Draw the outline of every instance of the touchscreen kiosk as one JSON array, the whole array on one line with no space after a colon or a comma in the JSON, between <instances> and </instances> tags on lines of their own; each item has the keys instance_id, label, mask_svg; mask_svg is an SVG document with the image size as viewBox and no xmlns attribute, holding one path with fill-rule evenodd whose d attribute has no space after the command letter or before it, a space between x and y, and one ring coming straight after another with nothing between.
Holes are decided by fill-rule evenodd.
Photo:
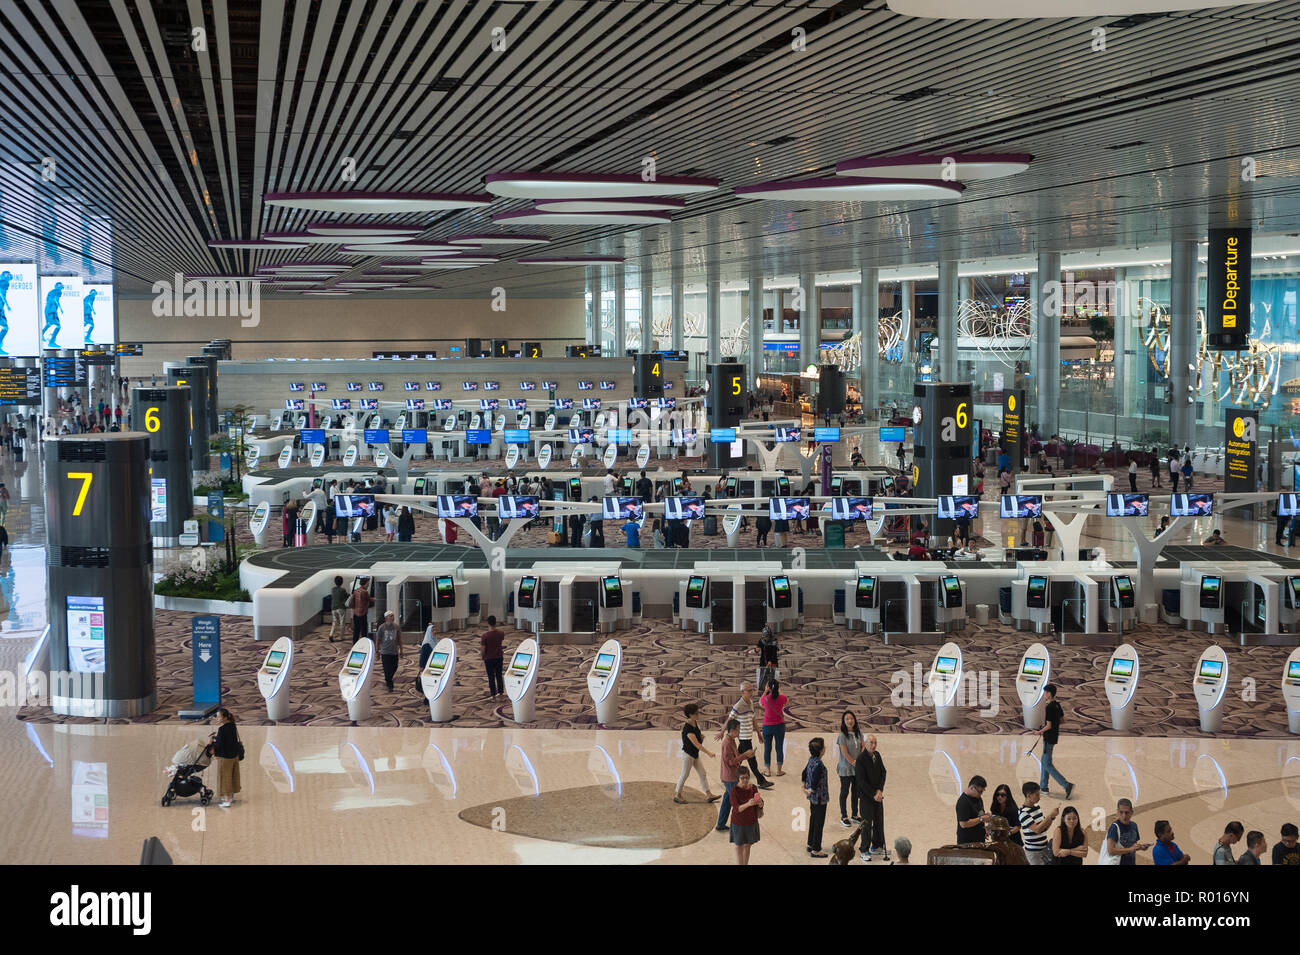
<instances>
[{"instance_id":1,"label":"touchscreen kiosk","mask_svg":"<svg viewBox=\"0 0 1300 955\"><path fill-rule=\"evenodd\" d=\"M1135 600L1133 583L1131 577L1127 575L1119 575L1112 578L1112 599L1115 606L1124 609L1131 609L1135 607Z\"/></svg>"},{"instance_id":2,"label":"touchscreen kiosk","mask_svg":"<svg viewBox=\"0 0 1300 955\"><path fill-rule=\"evenodd\" d=\"M370 686L373 677L375 657L375 645L369 637L359 640L352 646L338 675L340 693L347 706L349 719L355 723L369 718L371 709Z\"/></svg>"},{"instance_id":3,"label":"touchscreen kiosk","mask_svg":"<svg viewBox=\"0 0 1300 955\"><path fill-rule=\"evenodd\" d=\"M431 719L435 722L443 723L453 720L452 705L456 658L456 649L454 641L449 637L443 637L435 645L420 675L421 687L430 705Z\"/></svg>"},{"instance_id":4,"label":"touchscreen kiosk","mask_svg":"<svg viewBox=\"0 0 1300 955\"><path fill-rule=\"evenodd\" d=\"M255 542L259 548L265 546L265 538L270 515L270 503L263 501L256 505L250 520L250 529L253 535Z\"/></svg>"},{"instance_id":5,"label":"touchscreen kiosk","mask_svg":"<svg viewBox=\"0 0 1300 955\"><path fill-rule=\"evenodd\" d=\"M963 663L961 650L955 643L950 642L943 645L937 653L932 664L928 686L935 706L936 721L939 728L952 728L956 725L958 717L957 703L962 681Z\"/></svg>"},{"instance_id":6,"label":"touchscreen kiosk","mask_svg":"<svg viewBox=\"0 0 1300 955\"><path fill-rule=\"evenodd\" d=\"M686 592L686 607L694 609L704 608L709 602L709 579L704 576L692 575L688 580Z\"/></svg>"},{"instance_id":7,"label":"touchscreen kiosk","mask_svg":"<svg viewBox=\"0 0 1300 955\"><path fill-rule=\"evenodd\" d=\"M1292 651L1284 663L1282 677L1282 692L1287 711L1289 731L1294 734L1300 734L1300 647Z\"/></svg>"},{"instance_id":8,"label":"touchscreen kiosk","mask_svg":"<svg viewBox=\"0 0 1300 955\"><path fill-rule=\"evenodd\" d=\"M435 607L440 608L450 608L456 606L454 578L448 575L434 577Z\"/></svg>"},{"instance_id":9,"label":"touchscreen kiosk","mask_svg":"<svg viewBox=\"0 0 1300 955\"><path fill-rule=\"evenodd\" d=\"M774 609L788 609L792 607L792 596L790 580L786 575L769 577L769 606Z\"/></svg>"},{"instance_id":10,"label":"touchscreen kiosk","mask_svg":"<svg viewBox=\"0 0 1300 955\"><path fill-rule=\"evenodd\" d=\"M268 718L274 721L285 720L289 714L289 694L290 678L293 661L293 644L289 637L281 637L275 641L267 653L257 675L258 690L266 702Z\"/></svg>"},{"instance_id":11,"label":"touchscreen kiosk","mask_svg":"<svg viewBox=\"0 0 1300 955\"><path fill-rule=\"evenodd\" d=\"M616 722L618 718L618 696L617 691L621 665L621 645L617 640L611 639L604 642L599 649L587 675L587 687L595 705L598 724L608 725Z\"/></svg>"},{"instance_id":12,"label":"touchscreen kiosk","mask_svg":"<svg viewBox=\"0 0 1300 955\"><path fill-rule=\"evenodd\" d=\"M1043 687L1050 682L1050 654L1042 643L1035 643L1028 648L1022 657L1016 678L1016 690L1022 704L1024 724L1027 729L1037 729L1043 725L1045 716L1046 702Z\"/></svg>"},{"instance_id":13,"label":"touchscreen kiosk","mask_svg":"<svg viewBox=\"0 0 1300 955\"><path fill-rule=\"evenodd\" d=\"M536 600L536 594L539 581L539 577L529 575L521 578L519 584L516 605L523 608L533 608Z\"/></svg>"},{"instance_id":14,"label":"touchscreen kiosk","mask_svg":"<svg viewBox=\"0 0 1300 955\"><path fill-rule=\"evenodd\" d=\"M845 581L854 588L852 605L846 608L847 622L851 628L860 623L864 632L873 633L879 630L881 611L879 607L879 598L880 590L878 578L873 575L859 575L855 580Z\"/></svg>"},{"instance_id":15,"label":"touchscreen kiosk","mask_svg":"<svg viewBox=\"0 0 1300 955\"><path fill-rule=\"evenodd\" d=\"M540 634L542 619L541 583L539 575L526 574L521 577L516 585L515 598L515 618L518 629Z\"/></svg>"},{"instance_id":16,"label":"touchscreen kiosk","mask_svg":"<svg viewBox=\"0 0 1300 955\"><path fill-rule=\"evenodd\" d=\"M1201 655L1196 665L1193 688L1197 703L1201 731L1210 733L1221 732L1224 696L1228 678L1228 662L1224 650L1217 645L1211 645Z\"/></svg>"},{"instance_id":17,"label":"touchscreen kiosk","mask_svg":"<svg viewBox=\"0 0 1300 955\"><path fill-rule=\"evenodd\" d=\"M1029 575L1026 593L1026 606L1030 609L1045 609L1047 605L1047 595L1048 577L1039 575Z\"/></svg>"},{"instance_id":18,"label":"touchscreen kiosk","mask_svg":"<svg viewBox=\"0 0 1300 955\"><path fill-rule=\"evenodd\" d=\"M506 665L504 679L506 693L512 704L514 721L520 723L532 722L535 717L535 701L540 650L536 640L532 638L526 638L518 646Z\"/></svg>"},{"instance_id":19,"label":"touchscreen kiosk","mask_svg":"<svg viewBox=\"0 0 1300 955\"><path fill-rule=\"evenodd\" d=\"M1126 624L1135 619L1136 615L1135 589L1131 575L1117 575L1110 578L1108 596L1103 608L1106 621L1112 630L1121 633L1126 629Z\"/></svg>"},{"instance_id":20,"label":"touchscreen kiosk","mask_svg":"<svg viewBox=\"0 0 1300 955\"><path fill-rule=\"evenodd\" d=\"M1300 628L1300 577L1290 576L1280 582L1282 593L1282 600L1279 612L1279 628L1284 632L1297 632Z\"/></svg>"},{"instance_id":21,"label":"touchscreen kiosk","mask_svg":"<svg viewBox=\"0 0 1300 955\"><path fill-rule=\"evenodd\" d=\"M1110 706L1112 729L1126 733L1131 727L1134 707L1133 702L1138 683L1140 669L1137 651L1131 644L1123 644L1116 648L1108 661L1104 683L1106 695Z\"/></svg>"},{"instance_id":22,"label":"touchscreen kiosk","mask_svg":"<svg viewBox=\"0 0 1300 955\"><path fill-rule=\"evenodd\" d=\"M877 578L873 576L858 576L855 591L855 606L861 608L872 608L876 607L877 583Z\"/></svg>"},{"instance_id":23,"label":"touchscreen kiosk","mask_svg":"<svg viewBox=\"0 0 1300 955\"><path fill-rule=\"evenodd\" d=\"M945 574L938 579L935 618L936 629L946 631L965 630L966 620L962 586L957 575Z\"/></svg>"},{"instance_id":24,"label":"touchscreen kiosk","mask_svg":"<svg viewBox=\"0 0 1300 955\"><path fill-rule=\"evenodd\" d=\"M602 576L601 581L600 596L601 606L607 608L621 608L623 604L623 595L621 579L616 575Z\"/></svg>"},{"instance_id":25,"label":"touchscreen kiosk","mask_svg":"<svg viewBox=\"0 0 1300 955\"><path fill-rule=\"evenodd\" d=\"M956 575L948 575L941 578L941 585L944 608L961 608L963 604L963 595L960 580Z\"/></svg>"},{"instance_id":26,"label":"touchscreen kiosk","mask_svg":"<svg viewBox=\"0 0 1300 955\"><path fill-rule=\"evenodd\" d=\"M1208 609L1219 609L1221 605L1221 596L1222 578L1217 575L1202 575L1200 583L1199 602L1200 607Z\"/></svg>"}]
</instances>

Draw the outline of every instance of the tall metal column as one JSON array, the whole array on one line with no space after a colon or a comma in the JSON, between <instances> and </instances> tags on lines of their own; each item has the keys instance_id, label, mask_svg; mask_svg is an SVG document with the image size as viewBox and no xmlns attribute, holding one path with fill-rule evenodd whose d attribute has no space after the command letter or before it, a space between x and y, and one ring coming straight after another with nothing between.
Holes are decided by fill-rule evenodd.
<instances>
[{"instance_id":1,"label":"tall metal column","mask_svg":"<svg viewBox=\"0 0 1300 955\"><path fill-rule=\"evenodd\" d=\"M1194 389L1198 326L1196 310L1197 302L1197 241L1180 239L1171 242L1169 381L1172 394L1169 403L1170 442L1173 447L1196 446L1195 394L1189 389Z\"/></svg>"},{"instance_id":2,"label":"tall metal column","mask_svg":"<svg viewBox=\"0 0 1300 955\"><path fill-rule=\"evenodd\" d=\"M938 347L937 357L941 376L938 380L955 383L960 377L957 366L957 316L959 293L958 261L954 259L940 260L938 275L938 313L937 317Z\"/></svg>"},{"instance_id":3,"label":"tall metal column","mask_svg":"<svg viewBox=\"0 0 1300 955\"><path fill-rule=\"evenodd\" d=\"M622 357L626 351L626 276L624 264L620 262L613 266L614 299L613 357Z\"/></svg>"},{"instance_id":4,"label":"tall metal column","mask_svg":"<svg viewBox=\"0 0 1300 955\"><path fill-rule=\"evenodd\" d=\"M877 407L879 394L878 373L879 327L879 269L875 267L863 267L860 271L860 282L855 299L855 321L861 337L859 377L862 409L865 413Z\"/></svg>"},{"instance_id":5,"label":"tall metal column","mask_svg":"<svg viewBox=\"0 0 1300 955\"><path fill-rule=\"evenodd\" d=\"M1059 253L1039 252L1038 257L1038 268L1034 309L1034 320L1037 325L1037 346L1035 355L1033 392L1037 399L1035 409L1031 414L1031 420L1036 420L1044 438L1059 432L1060 370L1060 304L1062 296L1060 285L1061 258Z\"/></svg>"},{"instance_id":6,"label":"tall metal column","mask_svg":"<svg viewBox=\"0 0 1300 955\"><path fill-rule=\"evenodd\" d=\"M654 306L653 293L654 289L652 255L646 251L641 254L640 267L640 302L641 328L638 349L641 353L648 353L655 348L653 327L654 319Z\"/></svg>"},{"instance_id":7,"label":"tall metal column","mask_svg":"<svg viewBox=\"0 0 1300 955\"><path fill-rule=\"evenodd\" d=\"M1124 417L1130 414L1133 389L1133 382L1129 380L1128 370L1130 365L1126 351L1129 339L1128 316L1129 311L1127 281L1127 269L1119 268L1114 271L1113 285L1114 293L1110 303L1110 311L1114 320L1113 349L1113 398L1116 417Z\"/></svg>"},{"instance_id":8,"label":"tall metal column","mask_svg":"<svg viewBox=\"0 0 1300 955\"><path fill-rule=\"evenodd\" d=\"M590 345L599 345L600 311L601 302L600 273L600 266L586 266L585 271L585 289L591 303L585 314L585 344Z\"/></svg>"},{"instance_id":9,"label":"tall metal column","mask_svg":"<svg viewBox=\"0 0 1300 955\"><path fill-rule=\"evenodd\" d=\"M764 329L763 317L764 303L763 274L761 269L751 267L748 283L749 287L748 299L749 348L748 377L752 387L764 370L764 353L763 349Z\"/></svg>"},{"instance_id":10,"label":"tall metal column","mask_svg":"<svg viewBox=\"0 0 1300 955\"><path fill-rule=\"evenodd\" d=\"M715 364L721 360L721 283L717 265L707 265L706 270L706 330L708 363Z\"/></svg>"},{"instance_id":11,"label":"tall metal column","mask_svg":"<svg viewBox=\"0 0 1300 955\"><path fill-rule=\"evenodd\" d=\"M970 301L973 297L973 279L970 277L964 277L959 279L959 301Z\"/></svg>"},{"instance_id":12,"label":"tall metal column","mask_svg":"<svg viewBox=\"0 0 1300 955\"><path fill-rule=\"evenodd\" d=\"M680 248L674 248L671 254L671 349L678 351L684 350L685 290L683 256Z\"/></svg>"},{"instance_id":13,"label":"tall metal column","mask_svg":"<svg viewBox=\"0 0 1300 955\"><path fill-rule=\"evenodd\" d=\"M809 365L818 363L819 358L820 326L820 313L818 305L818 293L815 282L815 271L803 271L800 276L800 288L803 300L800 312L800 372L806 370Z\"/></svg>"},{"instance_id":14,"label":"tall metal column","mask_svg":"<svg viewBox=\"0 0 1300 955\"><path fill-rule=\"evenodd\" d=\"M911 280L902 280L900 284L900 310L902 319L903 335L905 340L910 338L910 330L915 318L915 300L914 287L915 283Z\"/></svg>"}]
</instances>

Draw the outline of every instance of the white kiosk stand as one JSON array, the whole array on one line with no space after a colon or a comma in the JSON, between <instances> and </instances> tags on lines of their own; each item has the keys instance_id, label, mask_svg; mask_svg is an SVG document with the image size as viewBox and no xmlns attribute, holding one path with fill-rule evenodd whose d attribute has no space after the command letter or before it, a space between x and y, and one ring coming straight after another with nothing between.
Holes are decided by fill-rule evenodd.
<instances>
[{"instance_id":1,"label":"white kiosk stand","mask_svg":"<svg viewBox=\"0 0 1300 955\"><path fill-rule=\"evenodd\" d=\"M930 671L929 688L935 707L937 725L942 729L952 728L957 725L958 715L956 699L962 685L963 665L962 652L956 643L950 642L941 647L935 658Z\"/></svg>"},{"instance_id":2,"label":"white kiosk stand","mask_svg":"<svg viewBox=\"0 0 1300 955\"><path fill-rule=\"evenodd\" d=\"M373 677L375 657L375 649L373 641L369 637L363 638L353 645L338 677L341 694L347 705L349 719L354 722L358 722L369 717L371 708L370 684Z\"/></svg>"},{"instance_id":3,"label":"white kiosk stand","mask_svg":"<svg viewBox=\"0 0 1300 955\"><path fill-rule=\"evenodd\" d=\"M966 629L966 614L963 590L959 577L955 574L947 574L940 577L937 582L938 586L937 602L935 614L936 628L948 632Z\"/></svg>"},{"instance_id":4,"label":"white kiosk stand","mask_svg":"<svg viewBox=\"0 0 1300 955\"><path fill-rule=\"evenodd\" d=\"M1282 681L1282 692L1287 710L1289 731L1294 734L1300 734L1300 647L1292 651L1284 665Z\"/></svg>"},{"instance_id":5,"label":"white kiosk stand","mask_svg":"<svg viewBox=\"0 0 1300 955\"><path fill-rule=\"evenodd\" d=\"M1228 678L1228 664L1225 652L1217 645L1212 645L1203 652L1198 661L1193 686L1199 713L1200 727L1203 732L1212 733L1222 731L1222 706Z\"/></svg>"},{"instance_id":6,"label":"white kiosk stand","mask_svg":"<svg viewBox=\"0 0 1300 955\"><path fill-rule=\"evenodd\" d=\"M517 581L514 601L516 626L520 629L537 634L541 632L542 609L541 602L541 577L536 574L525 574Z\"/></svg>"},{"instance_id":7,"label":"white kiosk stand","mask_svg":"<svg viewBox=\"0 0 1300 955\"><path fill-rule=\"evenodd\" d=\"M879 604L879 579L873 575L860 575L854 580L845 581L846 587L852 594L852 604L846 607L846 614L850 628L859 623L863 631L867 633L879 632L881 620L881 610Z\"/></svg>"},{"instance_id":8,"label":"white kiosk stand","mask_svg":"<svg viewBox=\"0 0 1300 955\"><path fill-rule=\"evenodd\" d=\"M598 723L609 726L618 720L618 701L617 694L621 665L621 645L617 640L609 639L599 649L587 676L587 687L595 705Z\"/></svg>"},{"instance_id":9,"label":"white kiosk stand","mask_svg":"<svg viewBox=\"0 0 1300 955\"><path fill-rule=\"evenodd\" d=\"M1289 576L1282 583L1283 598L1279 612L1280 631L1294 633L1300 630L1298 623L1300 619L1300 577L1294 576Z\"/></svg>"},{"instance_id":10,"label":"white kiosk stand","mask_svg":"<svg viewBox=\"0 0 1300 955\"><path fill-rule=\"evenodd\" d=\"M257 505L250 519L250 528L256 544L260 548L265 547L265 538L270 512L270 503L263 501Z\"/></svg>"},{"instance_id":11,"label":"white kiosk stand","mask_svg":"<svg viewBox=\"0 0 1300 955\"><path fill-rule=\"evenodd\" d=\"M516 649L505 671L504 677L505 691L513 706L513 717L516 723L525 723L533 721L535 717L535 700L540 649L535 638L525 638Z\"/></svg>"},{"instance_id":12,"label":"white kiosk stand","mask_svg":"<svg viewBox=\"0 0 1300 955\"><path fill-rule=\"evenodd\" d=\"M1121 633L1133 626L1137 617L1134 586L1130 575L1118 575L1110 578L1109 593L1105 606L1105 616L1108 624L1114 632Z\"/></svg>"},{"instance_id":13,"label":"white kiosk stand","mask_svg":"<svg viewBox=\"0 0 1300 955\"><path fill-rule=\"evenodd\" d=\"M600 576L599 584L598 626L601 632L613 632L614 630L627 629L631 623L631 611L630 600L626 600L621 578L616 574Z\"/></svg>"},{"instance_id":14,"label":"white kiosk stand","mask_svg":"<svg viewBox=\"0 0 1300 955\"><path fill-rule=\"evenodd\" d=\"M1035 634L1050 634L1052 630L1050 599L1049 595L1050 579L1046 574L1028 574L1026 581L1026 606Z\"/></svg>"},{"instance_id":15,"label":"white kiosk stand","mask_svg":"<svg viewBox=\"0 0 1300 955\"><path fill-rule=\"evenodd\" d=\"M1132 702L1137 688L1139 675L1139 662L1137 652L1131 645L1121 644L1111 655L1105 679L1105 692L1110 705L1112 728L1117 731L1128 732L1131 727L1133 709Z\"/></svg>"},{"instance_id":16,"label":"white kiosk stand","mask_svg":"<svg viewBox=\"0 0 1300 955\"><path fill-rule=\"evenodd\" d=\"M1035 643L1028 648L1022 658L1016 679L1016 689L1022 704L1023 718L1026 729L1037 729L1044 724L1046 704L1044 698L1043 687L1050 682L1050 653L1042 643Z\"/></svg>"},{"instance_id":17,"label":"white kiosk stand","mask_svg":"<svg viewBox=\"0 0 1300 955\"><path fill-rule=\"evenodd\" d=\"M289 714L289 688L294 657L292 640L287 637L281 637L275 641L267 653L257 675L258 688L266 702L268 718L275 721L285 720Z\"/></svg>"},{"instance_id":18,"label":"white kiosk stand","mask_svg":"<svg viewBox=\"0 0 1300 955\"><path fill-rule=\"evenodd\" d=\"M456 654L454 641L448 637L443 637L436 643L420 676L421 685L430 705L431 719L435 722L450 722L453 718L452 707L454 676Z\"/></svg>"}]
</instances>

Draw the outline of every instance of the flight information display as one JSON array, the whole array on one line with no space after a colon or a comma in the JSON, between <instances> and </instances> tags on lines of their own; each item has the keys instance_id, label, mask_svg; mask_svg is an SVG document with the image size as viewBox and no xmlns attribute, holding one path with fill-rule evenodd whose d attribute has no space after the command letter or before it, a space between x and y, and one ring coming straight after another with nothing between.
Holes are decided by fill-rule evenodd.
<instances>
[{"instance_id":1,"label":"flight information display","mask_svg":"<svg viewBox=\"0 0 1300 955\"><path fill-rule=\"evenodd\" d=\"M0 405L39 405L41 401L41 373L39 368L0 368Z\"/></svg>"},{"instance_id":2,"label":"flight information display","mask_svg":"<svg viewBox=\"0 0 1300 955\"><path fill-rule=\"evenodd\" d=\"M86 366L84 360L79 356L47 355L41 359L44 372L44 385L49 388L79 386L87 384Z\"/></svg>"}]
</instances>

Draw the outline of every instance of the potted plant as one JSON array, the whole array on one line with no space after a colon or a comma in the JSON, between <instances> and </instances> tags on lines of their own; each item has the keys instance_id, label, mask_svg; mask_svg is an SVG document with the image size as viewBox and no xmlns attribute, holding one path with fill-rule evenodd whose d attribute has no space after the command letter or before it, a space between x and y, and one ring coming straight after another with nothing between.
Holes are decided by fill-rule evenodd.
<instances>
[{"instance_id":1,"label":"potted plant","mask_svg":"<svg viewBox=\"0 0 1300 955\"><path fill-rule=\"evenodd\" d=\"M1073 468L1075 465L1076 449L1079 443L1077 439L1066 438L1062 438L1062 468Z\"/></svg>"}]
</instances>

